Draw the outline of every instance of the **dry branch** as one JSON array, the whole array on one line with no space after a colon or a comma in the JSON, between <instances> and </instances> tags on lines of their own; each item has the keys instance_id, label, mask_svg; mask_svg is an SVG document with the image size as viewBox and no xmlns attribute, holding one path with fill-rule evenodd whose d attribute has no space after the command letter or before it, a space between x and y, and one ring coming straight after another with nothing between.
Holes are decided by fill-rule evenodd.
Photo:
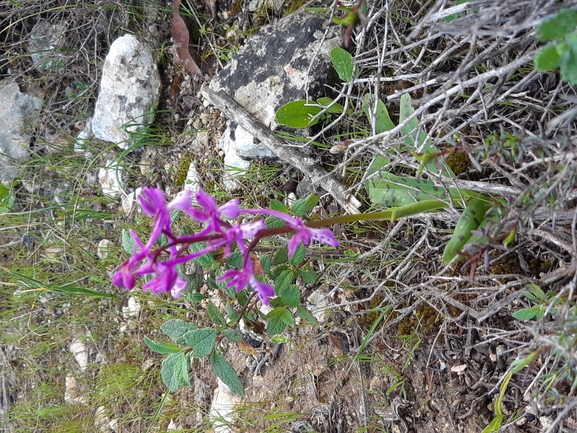
<instances>
[{"instance_id":1,"label":"dry branch","mask_svg":"<svg viewBox=\"0 0 577 433\"><path fill-rule=\"evenodd\" d=\"M303 154L278 137L231 97L222 91L217 92L205 86L200 92L206 98L230 119L232 119L256 138L272 152L281 159L289 163L309 177L313 183L320 186L332 195L335 199L347 212L352 214L359 213L360 202L346 190L345 186L336 179L327 171L318 165L316 160Z\"/></svg>"}]
</instances>

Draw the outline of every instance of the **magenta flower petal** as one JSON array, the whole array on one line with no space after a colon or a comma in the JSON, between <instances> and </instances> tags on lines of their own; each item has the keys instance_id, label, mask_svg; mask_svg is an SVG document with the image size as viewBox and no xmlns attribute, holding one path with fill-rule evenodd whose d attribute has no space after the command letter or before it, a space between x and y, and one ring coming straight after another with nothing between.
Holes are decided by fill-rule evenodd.
<instances>
[{"instance_id":1,"label":"magenta flower petal","mask_svg":"<svg viewBox=\"0 0 577 433\"><path fill-rule=\"evenodd\" d=\"M272 286L269 285L260 281L253 275L250 280L250 284L253 288L259 297L259 298L264 305L270 305L269 297L275 297L275 292Z\"/></svg>"},{"instance_id":2,"label":"magenta flower petal","mask_svg":"<svg viewBox=\"0 0 577 433\"><path fill-rule=\"evenodd\" d=\"M240 203L238 199L233 199L226 203L226 204L219 208L219 212L223 215L230 219L234 219L238 217L240 213L239 203Z\"/></svg>"},{"instance_id":3,"label":"magenta flower petal","mask_svg":"<svg viewBox=\"0 0 577 433\"><path fill-rule=\"evenodd\" d=\"M156 216L158 211L166 209L166 197L163 191L159 189L155 188L143 187L141 193L138 198L142 208L145 213L151 216Z\"/></svg>"},{"instance_id":4,"label":"magenta flower petal","mask_svg":"<svg viewBox=\"0 0 577 433\"><path fill-rule=\"evenodd\" d=\"M112 279L112 283L116 286L123 287L130 290L134 287L135 283L135 279L133 273L128 264L128 262L124 263L114 275Z\"/></svg>"},{"instance_id":5,"label":"magenta flower petal","mask_svg":"<svg viewBox=\"0 0 577 433\"><path fill-rule=\"evenodd\" d=\"M167 208L169 212L174 209L176 209L187 212L191 209L192 205L192 196L190 191L185 190L178 193L175 198L168 203Z\"/></svg>"}]
</instances>

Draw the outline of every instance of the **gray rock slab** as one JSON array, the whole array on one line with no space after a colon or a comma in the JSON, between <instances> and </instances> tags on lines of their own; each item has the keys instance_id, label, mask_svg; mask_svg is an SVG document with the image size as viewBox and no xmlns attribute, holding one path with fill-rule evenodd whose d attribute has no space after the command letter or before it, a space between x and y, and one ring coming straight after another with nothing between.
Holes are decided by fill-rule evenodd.
<instances>
[{"instance_id":1,"label":"gray rock slab","mask_svg":"<svg viewBox=\"0 0 577 433\"><path fill-rule=\"evenodd\" d=\"M230 95L253 115L273 130L278 126L275 120L275 113L281 106L293 100L304 99L307 95L312 98L323 96L327 79L331 67L330 51L342 42L341 29L336 26L331 27L328 19L301 12L289 16L281 20L277 24L263 27L258 34L249 39L233 59L211 82L209 87L216 91L224 91ZM258 145L249 133L236 126L232 125L225 133L226 138L225 155L234 151L240 158L225 157L225 163L234 159L239 161L258 158L275 159L275 155L262 145ZM241 163L230 167L243 169L246 164ZM237 144L236 137L241 137Z\"/></svg>"},{"instance_id":2,"label":"gray rock slab","mask_svg":"<svg viewBox=\"0 0 577 433\"><path fill-rule=\"evenodd\" d=\"M48 20L39 20L32 29L29 38L29 44L28 51L32 59L34 67L40 71L55 70L64 66L65 58L62 50L65 40L65 34L67 27L67 23L53 23Z\"/></svg>"},{"instance_id":3,"label":"gray rock slab","mask_svg":"<svg viewBox=\"0 0 577 433\"><path fill-rule=\"evenodd\" d=\"M309 96L315 98L323 95L330 66L330 50L342 43L341 30L338 26L329 27L330 20L312 15L303 12L291 15L281 20L275 25L265 26L242 47L233 59L210 83L210 88L217 91L225 91L272 130L276 128L275 115L277 109L288 102L298 99L303 99L308 91Z\"/></svg>"},{"instance_id":4,"label":"gray rock slab","mask_svg":"<svg viewBox=\"0 0 577 433\"><path fill-rule=\"evenodd\" d=\"M95 107L95 112L91 123L93 137L106 141L113 142L123 149L127 149L132 145L131 134L146 129L153 119L151 110L158 102L161 82L157 67L149 47L132 35L125 35L114 41L104 63L99 95Z\"/></svg>"},{"instance_id":5,"label":"gray rock slab","mask_svg":"<svg viewBox=\"0 0 577 433\"><path fill-rule=\"evenodd\" d=\"M0 87L0 181L6 185L12 182L20 173L20 165L29 159L29 155L31 135L29 128L37 121L38 111L42 106L42 99L21 92L17 83L1 82Z\"/></svg>"}]
</instances>

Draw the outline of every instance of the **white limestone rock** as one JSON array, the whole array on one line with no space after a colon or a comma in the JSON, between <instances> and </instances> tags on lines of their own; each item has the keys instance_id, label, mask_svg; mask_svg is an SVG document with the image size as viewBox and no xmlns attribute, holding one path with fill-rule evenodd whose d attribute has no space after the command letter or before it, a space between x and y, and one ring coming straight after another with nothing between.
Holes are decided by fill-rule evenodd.
<instances>
[{"instance_id":1,"label":"white limestone rock","mask_svg":"<svg viewBox=\"0 0 577 433\"><path fill-rule=\"evenodd\" d=\"M99 95L96 104L91 126L94 137L105 141L113 142L123 149L127 149L132 145L131 134L144 129L152 122L153 118L151 111L157 104L159 97L161 83L159 74L150 49L133 35L124 35L113 42L104 63Z\"/></svg>"},{"instance_id":2,"label":"white limestone rock","mask_svg":"<svg viewBox=\"0 0 577 433\"><path fill-rule=\"evenodd\" d=\"M63 50L65 39L65 34L67 27L67 23L63 22L53 23L48 20L39 20L33 27L29 36L29 43L28 50L34 66L39 71L47 71L56 70L64 66L65 62L65 58Z\"/></svg>"}]
</instances>

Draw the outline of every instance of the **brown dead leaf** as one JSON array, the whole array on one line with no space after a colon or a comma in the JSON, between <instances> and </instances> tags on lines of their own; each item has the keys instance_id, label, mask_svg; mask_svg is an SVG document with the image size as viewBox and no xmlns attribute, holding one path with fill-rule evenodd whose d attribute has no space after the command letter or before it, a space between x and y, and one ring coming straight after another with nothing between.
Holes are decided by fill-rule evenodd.
<instances>
[{"instance_id":1,"label":"brown dead leaf","mask_svg":"<svg viewBox=\"0 0 577 433\"><path fill-rule=\"evenodd\" d=\"M250 355L255 355L257 354L257 350L252 346L248 343L243 340L237 343L237 344L240 349L244 352Z\"/></svg>"},{"instance_id":2,"label":"brown dead leaf","mask_svg":"<svg viewBox=\"0 0 577 433\"><path fill-rule=\"evenodd\" d=\"M173 0L173 18L171 32L178 58L182 61L185 69L196 77L202 77L202 73L199 67L193 59L189 50L189 32L183 19L179 14L179 11L181 0Z\"/></svg>"}]
</instances>

